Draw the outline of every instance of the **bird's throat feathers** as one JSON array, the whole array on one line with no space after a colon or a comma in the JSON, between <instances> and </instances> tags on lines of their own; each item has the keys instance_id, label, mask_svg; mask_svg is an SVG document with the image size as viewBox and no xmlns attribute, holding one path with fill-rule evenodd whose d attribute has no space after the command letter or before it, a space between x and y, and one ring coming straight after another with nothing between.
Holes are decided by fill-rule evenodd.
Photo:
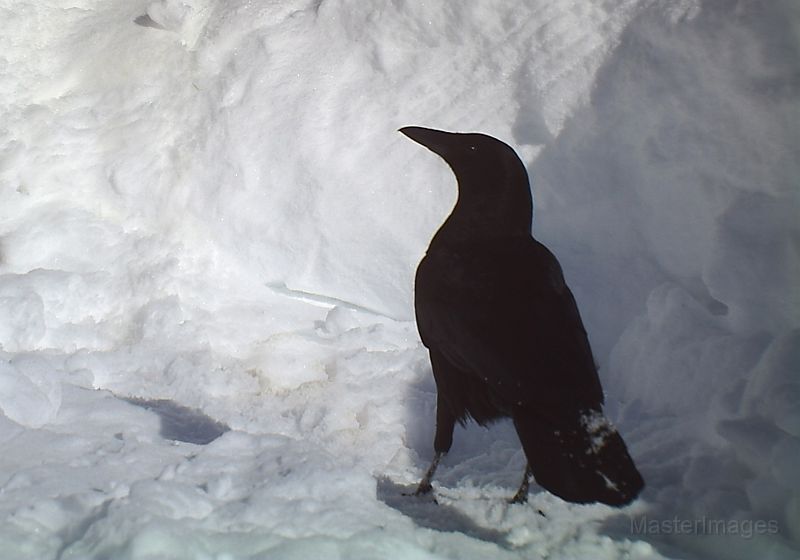
<instances>
[{"instance_id":1,"label":"bird's throat feathers","mask_svg":"<svg viewBox=\"0 0 800 560\"><path fill-rule=\"evenodd\" d=\"M459 184L458 198L455 206L438 231L452 239L456 238L461 240L511 237L523 235L530 235L533 215L532 199L526 176L516 182L516 188L508 188L508 183L492 184L472 184L470 178L457 176ZM519 188L523 181L526 188Z\"/></svg>"}]
</instances>

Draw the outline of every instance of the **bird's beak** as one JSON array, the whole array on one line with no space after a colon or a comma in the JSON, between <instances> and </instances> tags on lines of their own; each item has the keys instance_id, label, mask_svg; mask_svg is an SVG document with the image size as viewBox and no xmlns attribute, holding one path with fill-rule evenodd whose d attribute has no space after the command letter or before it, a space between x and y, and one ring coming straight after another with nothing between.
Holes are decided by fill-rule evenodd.
<instances>
[{"instance_id":1,"label":"bird's beak","mask_svg":"<svg viewBox=\"0 0 800 560\"><path fill-rule=\"evenodd\" d=\"M447 151L452 145L450 138L454 134L448 132L420 127L410 126L399 129L399 131L411 139L444 158Z\"/></svg>"}]
</instances>

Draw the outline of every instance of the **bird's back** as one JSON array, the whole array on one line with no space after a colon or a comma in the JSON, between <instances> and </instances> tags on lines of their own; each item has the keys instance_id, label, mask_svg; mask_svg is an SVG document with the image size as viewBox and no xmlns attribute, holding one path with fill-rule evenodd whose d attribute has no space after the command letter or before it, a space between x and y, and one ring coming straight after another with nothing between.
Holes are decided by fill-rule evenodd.
<instances>
[{"instance_id":1,"label":"bird's back","mask_svg":"<svg viewBox=\"0 0 800 560\"><path fill-rule=\"evenodd\" d=\"M572 295L565 283L558 262L549 250L529 236L453 242L438 234L417 270L415 302L418 325L423 342L430 348L439 351L452 363L468 374L481 379L515 406L564 407L564 403L574 403L575 407L600 406L603 397L587 337Z\"/></svg>"}]
</instances>

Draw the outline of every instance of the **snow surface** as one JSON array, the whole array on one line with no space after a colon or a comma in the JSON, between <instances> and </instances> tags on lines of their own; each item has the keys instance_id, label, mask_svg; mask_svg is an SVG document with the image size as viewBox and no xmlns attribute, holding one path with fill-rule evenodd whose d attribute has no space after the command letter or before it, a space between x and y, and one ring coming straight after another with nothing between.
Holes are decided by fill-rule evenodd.
<instances>
[{"instance_id":1,"label":"snow surface","mask_svg":"<svg viewBox=\"0 0 800 560\"><path fill-rule=\"evenodd\" d=\"M794 559L800 557L800 203L800 9L795 1L654 0L419 2L376 0L0 0L0 520L0 558L28 558L304 558L727 558ZM430 461L436 388L413 322L413 272L430 238L455 201L455 181L443 162L395 132L406 124L493 134L516 147L534 180L535 235L557 253L582 310L607 394L608 413L623 433L648 485L641 499L625 510L567 504L537 488L528 505L507 505L525 463L511 425L461 430L435 481L438 504L407 496ZM698 520L724 520L740 531L696 529ZM744 532L759 521L771 530Z\"/></svg>"}]
</instances>

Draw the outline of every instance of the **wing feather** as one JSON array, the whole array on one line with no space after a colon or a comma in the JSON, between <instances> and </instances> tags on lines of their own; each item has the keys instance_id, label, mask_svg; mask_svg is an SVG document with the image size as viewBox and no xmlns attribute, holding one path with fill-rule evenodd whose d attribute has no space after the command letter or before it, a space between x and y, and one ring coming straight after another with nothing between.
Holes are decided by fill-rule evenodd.
<instances>
[{"instance_id":1,"label":"wing feather","mask_svg":"<svg viewBox=\"0 0 800 560\"><path fill-rule=\"evenodd\" d=\"M603 395L586 333L573 296L564 281L560 265L550 251L531 237L460 246L449 244L440 249L433 244L418 268L415 295L418 326L425 345L438 351L458 368L483 380L511 405L547 407L592 408L602 405Z\"/></svg>"}]
</instances>

